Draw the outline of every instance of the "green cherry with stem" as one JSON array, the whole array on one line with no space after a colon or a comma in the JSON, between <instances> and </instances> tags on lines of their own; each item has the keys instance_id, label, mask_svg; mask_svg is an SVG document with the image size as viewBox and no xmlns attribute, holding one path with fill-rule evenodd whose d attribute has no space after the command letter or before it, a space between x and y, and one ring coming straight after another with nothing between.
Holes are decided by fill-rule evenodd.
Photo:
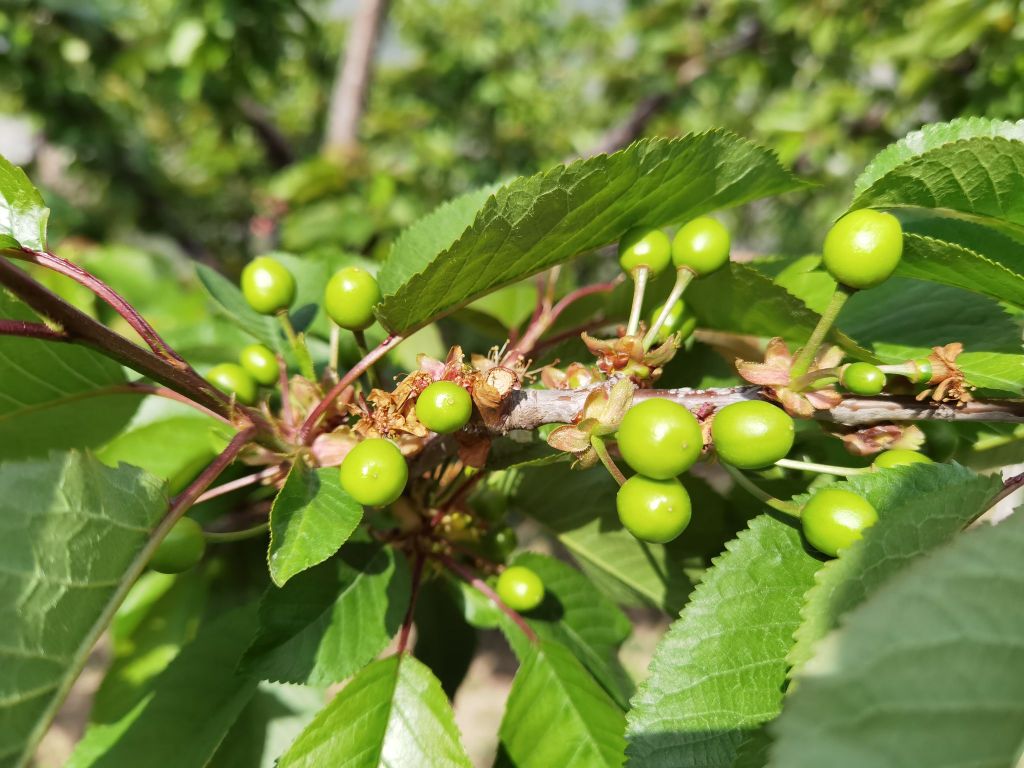
<instances>
[{"instance_id":1,"label":"green cherry with stem","mask_svg":"<svg viewBox=\"0 0 1024 768\"><path fill-rule=\"evenodd\" d=\"M880 394L886 385L886 377L884 372L876 366L863 362L856 362L841 367L839 380L841 385L852 393L863 396L872 396Z\"/></svg>"},{"instance_id":2,"label":"green cherry with stem","mask_svg":"<svg viewBox=\"0 0 1024 768\"><path fill-rule=\"evenodd\" d=\"M239 361L244 369L260 384L264 386L271 386L278 382L280 374L278 361L272 350L261 344L253 344L245 347L241 350Z\"/></svg>"},{"instance_id":3,"label":"green cherry with stem","mask_svg":"<svg viewBox=\"0 0 1024 768\"><path fill-rule=\"evenodd\" d=\"M253 405L257 399L257 384L253 377L240 365L233 363L222 363L210 369L205 378L213 385L222 391L230 395L234 395L237 401L245 405Z\"/></svg>"},{"instance_id":4,"label":"green cherry with stem","mask_svg":"<svg viewBox=\"0 0 1024 768\"><path fill-rule=\"evenodd\" d=\"M497 580L496 591L501 600L511 609L518 612L528 612L538 607L543 601L545 594L544 584L540 577L532 570L524 566L513 565L503 570Z\"/></svg>"},{"instance_id":5,"label":"green cherry with stem","mask_svg":"<svg viewBox=\"0 0 1024 768\"><path fill-rule=\"evenodd\" d=\"M644 295L648 279L665 269L671 260L671 242L662 230L649 230L641 228L634 228L623 234L619 241L618 250L620 266L634 280L634 291L630 314L626 331L627 335L635 335L638 330Z\"/></svg>"},{"instance_id":6,"label":"green cherry with stem","mask_svg":"<svg viewBox=\"0 0 1024 768\"><path fill-rule=\"evenodd\" d=\"M408 481L408 466L399 448L391 441L380 438L368 438L351 449L342 462L340 469L341 486L346 493L363 506L380 507L393 503L401 496Z\"/></svg>"},{"instance_id":7,"label":"green cherry with stem","mask_svg":"<svg viewBox=\"0 0 1024 768\"><path fill-rule=\"evenodd\" d=\"M381 292L376 279L367 271L359 267L351 266L337 271L330 279L325 289L324 304L327 314L338 326L351 331L362 331L372 325L375 319L373 308L381 300Z\"/></svg>"},{"instance_id":8,"label":"green cherry with stem","mask_svg":"<svg viewBox=\"0 0 1024 768\"><path fill-rule=\"evenodd\" d=\"M451 381L436 381L427 386L419 395L414 406L416 416L423 425L433 432L440 434L450 434L463 428L468 422L472 413L472 398L466 389Z\"/></svg>"},{"instance_id":9,"label":"green cherry with stem","mask_svg":"<svg viewBox=\"0 0 1024 768\"><path fill-rule=\"evenodd\" d=\"M828 232L824 242L822 254L824 266L836 281L852 289L865 289L879 285L890 277L900 263L903 247L903 232L899 220L891 214L869 209L860 209L843 216Z\"/></svg>"},{"instance_id":10,"label":"green cherry with stem","mask_svg":"<svg viewBox=\"0 0 1024 768\"><path fill-rule=\"evenodd\" d=\"M728 229L718 221L708 216L702 216L689 222L679 229L672 241L672 261L678 269L686 268L697 276L705 276L723 267L729 260L731 241Z\"/></svg>"},{"instance_id":11,"label":"green cherry with stem","mask_svg":"<svg viewBox=\"0 0 1024 768\"><path fill-rule=\"evenodd\" d=\"M686 407L665 398L650 398L632 406L623 417L616 436L620 454L630 467L639 473L655 479L667 479L675 477L690 468L699 459L703 446L703 437L700 423Z\"/></svg>"},{"instance_id":12,"label":"green cherry with stem","mask_svg":"<svg viewBox=\"0 0 1024 768\"><path fill-rule=\"evenodd\" d=\"M795 426L792 418L781 408L764 401L751 400L731 404L714 414L711 426L712 439L718 456L722 461L742 469L760 469L771 465L785 457L792 447L795 437Z\"/></svg>"},{"instance_id":13,"label":"green cherry with stem","mask_svg":"<svg viewBox=\"0 0 1024 768\"><path fill-rule=\"evenodd\" d=\"M182 517L171 528L158 546L148 565L154 570L166 574L176 574L189 570L199 563L205 552L206 542L202 528L193 518Z\"/></svg>"},{"instance_id":14,"label":"green cherry with stem","mask_svg":"<svg viewBox=\"0 0 1024 768\"><path fill-rule=\"evenodd\" d=\"M826 488L816 492L804 506L800 515L802 529L809 544L822 553L833 557L862 537L863 531L877 522L878 514L874 507L864 498L852 492L837 488Z\"/></svg>"},{"instance_id":15,"label":"green cherry with stem","mask_svg":"<svg viewBox=\"0 0 1024 768\"><path fill-rule=\"evenodd\" d=\"M692 513L690 497L683 485L676 479L659 480L640 475L634 475L621 486L616 497L617 514L624 527L636 538L650 543L666 543L678 537L688 526Z\"/></svg>"},{"instance_id":16,"label":"green cherry with stem","mask_svg":"<svg viewBox=\"0 0 1024 768\"><path fill-rule=\"evenodd\" d=\"M932 459L920 452L907 449L891 449L882 452L877 455L872 463L872 468L877 470L884 469L890 469L896 467L919 463L934 463Z\"/></svg>"},{"instance_id":17,"label":"green cherry with stem","mask_svg":"<svg viewBox=\"0 0 1024 768\"><path fill-rule=\"evenodd\" d=\"M271 315L287 309L295 299L296 283L290 271L279 262L267 256L261 256L251 261L243 270L241 277L241 286L243 294L250 307L260 314Z\"/></svg>"}]
</instances>

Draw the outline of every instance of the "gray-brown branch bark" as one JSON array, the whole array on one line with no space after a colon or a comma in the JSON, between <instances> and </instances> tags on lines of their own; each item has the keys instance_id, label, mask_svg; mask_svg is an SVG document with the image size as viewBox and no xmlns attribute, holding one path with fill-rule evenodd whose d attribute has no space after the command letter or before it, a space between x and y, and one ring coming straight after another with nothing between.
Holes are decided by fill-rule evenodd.
<instances>
[{"instance_id":1,"label":"gray-brown branch bark","mask_svg":"<svg viewBox=\"0 0 1024 768\"><path fill-rule=\"evenodd\" d=\"M1024 400L1000 400L974 401L960 408L917 401L909 397L880 397L846 398L832 411L818 411L815 418L848 426L861 426L898 421L922 421L926 420L992 422L1024 422ZM506 410L498 431L504 432L515 429L534 429L544 424L573 422L579 414L589 390L524 390L514 391L506 403ZM761 399L761 388L756 386L739 386L730 388L700 390L688 389L638 390L634 396L637 401L653 397L668 398L685 406L692 411L718 409L739 401Z\"/></svg>"}]
</instances>

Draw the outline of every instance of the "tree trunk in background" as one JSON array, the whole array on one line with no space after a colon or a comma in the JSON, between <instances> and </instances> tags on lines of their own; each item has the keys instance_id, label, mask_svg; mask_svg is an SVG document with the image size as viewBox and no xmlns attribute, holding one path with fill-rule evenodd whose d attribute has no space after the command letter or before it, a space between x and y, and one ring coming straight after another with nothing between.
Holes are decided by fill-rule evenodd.
<instances>
[{"instance_id":1,"label":"tree trunk in background","mask_svg":"<svg viewBox=\"0 0 1024 768\"><path fill-rule=\"evenodd\" d=\"M346 46L339 64L339 73L333 88L328 113L327 125L323 143L324 151L350 153L359 146L359 127L364 109L377 43L387 10L388 0L361 0L353 16Z\"/></svg>"}]
</instances>

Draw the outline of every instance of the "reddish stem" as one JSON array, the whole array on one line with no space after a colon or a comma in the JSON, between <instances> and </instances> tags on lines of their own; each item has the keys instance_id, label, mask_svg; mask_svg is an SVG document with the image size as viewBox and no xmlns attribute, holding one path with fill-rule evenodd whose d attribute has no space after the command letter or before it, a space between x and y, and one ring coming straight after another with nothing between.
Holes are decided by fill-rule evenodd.
<instances>
[{"instance_id":1,"label":"reddish stem","mask_svg":"<svg viewBox=\"0 0 1024 768\"><path fill-rule=\"evenodd\" d=\"M397 653L400 655L406 651L410 632L413 622L414 613L420 589L425 562L424 554L417 549L412 574L412 584L410 602L400 632Z\"/></svg>"},{"instance_id":2,"label":"reddish stem","mask_svg":"<svg viewBox=\"0 0 1024 768\"><path fill-rule=\"evenodd\" d=\"M112 288L88 271L69 261L50 253L24 248L7 252L14 257L26 260L72 279L90 290L122 316L156 354L184 369L190 368L186 361L171 348L133 306Z\"/></svg>"},{"instance_id":3,"label":"reddish stem","mask_svg":"<svg viewBox=\"0 0 1024 768\"><path fill-rule=\"evenodd\" d=\"M448 568L469 584L486 596L522 630L531 643L535 644L539 642L536 634L521 615L507 606L490 586L452 558L443 554L437 554L438 559Z\"/></svg>"},{"instance_id":4,"label":"reddish stem","mask_svg":"<svg viewBox=\"0 0 1024 768\"><path fill-rule=\"evenodd\" d=\"M569 293L545 312L543 303L538 305L540 312L535 314L530 324L520 340L506 355L503 364L510 365L525 357L533 350L540 338L551 326L565 310L577 301L587 296L602 293L612 292L623 279L621 275L617 278L609 282L590 285L579 288Z\"/></svg>"},{"instance_id":5,"label":"reddish stem","mask_svg":"<svg viewBox=\"0 0 1024 768\"><path fill-rule=\"evenodd\" d=\"M93 392L100 394L104 392L152 395L176 401L189 406L200 412L225 424L234 426L232 422L222 415L193 400L188 396L167 387L136 382L123 385L116 385Z\"/></svg>"},{"instance_id":6,"label":"reddish stem","mask_svg":"<svg viewBox=\"0 0 1024 768\"><path fill-rule=\"evenodd\" d=\"M0 335L16 336L58 342L71 342L70 336L64 332L55 330L42 323L29 322L25 321L0 319Z\"/></svg>"},{"instance_id":7,"label":"reddish stem","mask_svg":"<svg viewBox=\"0 0 1024 768\"><path fill-rule=\"evenodd\" d=\"M174 521L181 517L203 494L217 478L235 459L239 454L253 439L259 431L254 427L250 427L237 433L223 450L202 472L188 487L173 499L168 514L158 529L166 527L168 531ZM168 526L167 520L172 520Z\"/></svg>"},{"instance_id":8,"label":"reddish stem","mask_svg":"<svg viewBox=\"0 0 1024 768\"><path fill-rule=\"evenodd\" d=\"M354 382L368 369L402 341L403 337L399 335L390 335L345 374L339 381L317 405L308 416L300 428L298 437L300 443L308 445L311 441L313 430L331 405L344 389Z\"/></svg>"},{"instance_id":9,"label":"reddish stem","mask_svg":"<svg viewBox=\"0 0 1024 768\"><path fill-rule=\"evenodd\" d=\"M275 466L257 473L251 474L223 484L205 491L195 502L197 504L205 502L209 500L249 486L257 484L264 480L271 478L281 473L281 467Z\"/></svg>"}]
</instances>

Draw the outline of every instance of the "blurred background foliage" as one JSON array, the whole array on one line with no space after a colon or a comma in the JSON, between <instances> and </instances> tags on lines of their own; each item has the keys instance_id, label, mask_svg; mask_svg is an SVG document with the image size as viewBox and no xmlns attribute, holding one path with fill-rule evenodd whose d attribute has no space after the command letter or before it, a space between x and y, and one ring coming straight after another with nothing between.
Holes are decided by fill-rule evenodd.
<instances>
[{"instance_id":1,"label":"blurred background foliage","mask_svg":"<svg viewBox=\"0 0 1024 768\"><path fill-rule=\"evenodd\" d=\"M776 149L784 162L821 185L809 192L746 210L735 224L738 241L758 251L813 251L825 223L844 208L852 180L876 151L924 122L975 114L1011 118L1024 112L1024 29L1017 3L974 0L881 1L694 0L396 0L390 5L357 153L322 153L323 128L354 2L305 0L0 0L0 112L29 118L36 137L23 158L54 208L55 234L97 241L155 242L232 271L253 252L276 246L298 253L336 249L381 258L399 229L441 201L472 187L542 168L607 145L609 130L625 125L625 135L675 135L721 125ZM0 137L0 151L13 155L8 139Z\"/></svg>"}]
</instances>

